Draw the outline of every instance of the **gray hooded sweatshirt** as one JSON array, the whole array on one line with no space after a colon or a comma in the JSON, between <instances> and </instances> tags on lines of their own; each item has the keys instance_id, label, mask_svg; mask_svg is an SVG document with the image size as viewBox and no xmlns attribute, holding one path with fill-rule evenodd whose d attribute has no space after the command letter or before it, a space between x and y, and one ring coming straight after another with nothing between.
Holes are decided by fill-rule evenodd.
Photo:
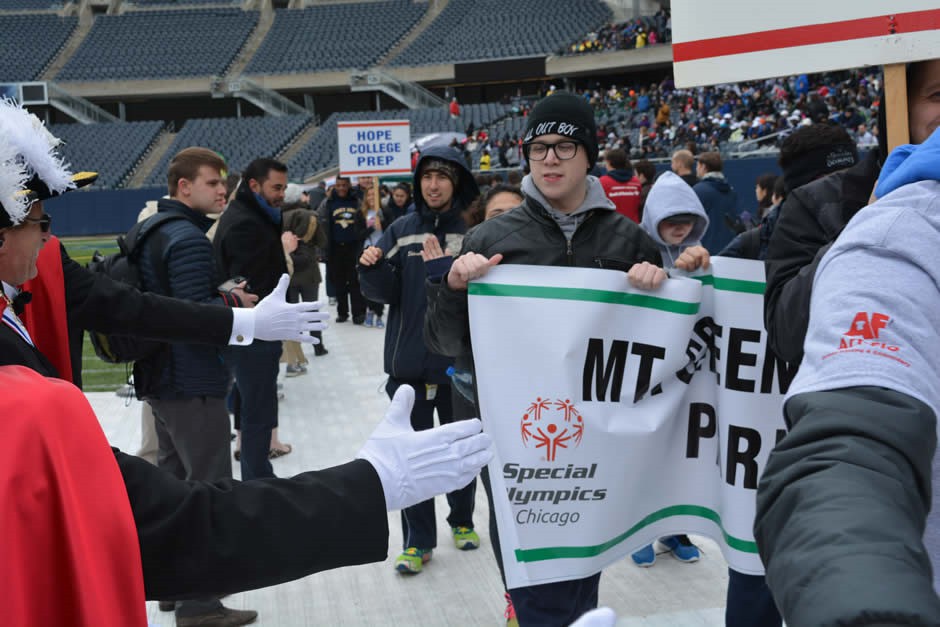
<instances>
[{"instance_id":1,"label":"gray hooded sweatshirt","mask_svg":"<svg viewBox=\"0 0 940 627\"><path fill-rule=\"evenodd\" d=\"M708 228L709 222L706 212L697 194L682 178L672 172L667 171L661 174L656 180L647 197L641 226L660 248L664 269L673 268L677 259L686 248L700 244L700 240ZM659 223L671 216L690 213L696 215L697 219L691 231L680 244L672 245L665 242L658 233Z\"/></svg>"},{"instance_id":2,"label":"gray hooded sweatshirt","mask_svg":"<svg viewBox=\"0 0 940 627\"><path fill-rule=\"evenodd\" d=\"M561 212L554 208L537 187L530 174L523 178L522 185L522 191L529 197L537 201L558 224L569 243L577 227L584 218L584 214L591 210L605 210L616 211L616 206L606 195L602 185L597 177L587 175L587 190L585 198L581 205L574 211L569 214Z\"/></svg>"}]
</instances>

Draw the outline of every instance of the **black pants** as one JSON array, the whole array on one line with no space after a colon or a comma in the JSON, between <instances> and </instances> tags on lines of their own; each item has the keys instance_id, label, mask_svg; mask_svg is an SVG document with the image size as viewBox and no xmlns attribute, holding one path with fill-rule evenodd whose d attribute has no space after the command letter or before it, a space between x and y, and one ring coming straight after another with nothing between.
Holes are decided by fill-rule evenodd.
<instances>
[{"instance_id":1,"label":"black pants","mask_svg":"<svg viewBox=\"0 0 940 627\"><path fill-rule=\"evenodd\" d=\"M351 303L353 318L364 318L366 309L365 300L361 293L357 270L357 264L360 251L360 246L356 243L333 243L331 247L331 253L329 258L328 273L336 293L338 317L349 317Z\"/></svg>"},{"instance_id":2,"label":"black pants","mask_svg":"<svg viewBox=\"0 0 940 627\"><path fill-rule=\"evenodd\" d=\"M429 429L434 426L433 416L436 408L440 425L448 424L454 421L451 400L451 389L449 385L437 385L433 399L429 399L428 388L424 382L401 381L390 377L385 388L391 399L400 385L408 383L415 389L415 403L411 416L412 427L417 431ZM422 549L434 549L437 543L434 501L433 498L401 511L401 519L403 535L403 548L414 547ZM446 495L450 510L447 520L451 527L465 526L473 528L472 519L475 501L476 478L465 487Z\"/></svg>"},{"instance_id":3,"label":"black pants","mask_svg":"<svg viewBox=\"0 0 940 627\"><path fill-rule=\"evenodd\" d=\"M764 576L749 575L735 571L729 568L729 581L726 606L726 627L781 627L782 619L772 597Z\"/></svg>"}]
</instances>

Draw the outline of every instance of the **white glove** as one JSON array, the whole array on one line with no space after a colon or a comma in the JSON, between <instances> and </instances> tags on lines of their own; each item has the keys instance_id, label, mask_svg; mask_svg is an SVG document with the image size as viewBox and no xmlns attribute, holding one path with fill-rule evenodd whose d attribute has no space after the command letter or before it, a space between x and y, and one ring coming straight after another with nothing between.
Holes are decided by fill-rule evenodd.
<instances>
[{"instance_id":1,"label":"white glove","mask_svg":"<svg viewBox=\"0 0 940 627\"><path fill-rule=\"evenodd\" d=\"M385 417L356 456L371 463L380 478L388 511L403 509L427 500L439 494L455 491L468 485L492 457L490 436L481 432L482 425L479 419L461 420L435 428L416 432L412 429L410 416L415 396L414 388L403 384L396 392Z\"/></svg>"},{"instance_id":2,"label":"white glove","mask_svg":"<svg viewBox=\"0 0 940 627\"><path fill-rule=\"evenodd\" d=\"M276 341L289 340L316 344L320 341L308 334L312 331L321 331L327 328L326 322L329 318L329 313L318 311L322 305L319 301L311 302L286 303L286 293L290 279L288 274L282 274L278 283L274 290L251 310L255 315L254 338L259 340Z\"/></svg>"},{"instance_id":3,"label":"white glove","mask_svg":"<svg viewBox=\"0 0 940 627\"><path fill-rule=\"evenodd\" d=\"M584 614L575 622L569 627L614 627L616 623L617 619L615 611L608 607L601 607Z\"/></svg>"}]
</instances>

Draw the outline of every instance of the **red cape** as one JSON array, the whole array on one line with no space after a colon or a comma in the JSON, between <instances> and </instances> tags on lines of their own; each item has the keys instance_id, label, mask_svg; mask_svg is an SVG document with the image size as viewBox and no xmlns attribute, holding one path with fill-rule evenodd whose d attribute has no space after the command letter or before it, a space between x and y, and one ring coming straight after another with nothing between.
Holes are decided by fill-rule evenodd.
<instances>
[{"instance_id":1,"label":"red cape","mask_svg":"<svg viewBox=\"0 0 940 627\"><path fill-rule=\"evenodd\" d=\"M59 240L53 235L41 249L37 262L38 276L24 284L22 289L32 292L32 301L25 308L21 318L37 348L54 366L63 380L73 382L70 354L63 267Z\"/></svg>"},{"instance_id":2,"label":"red cape","mask_svg":"<svg viewBox=\"0 0 940 627\"><path fill-rule=\"evenodd\" d=\"M69 383L45 377L22 366L0 366L0 500L4 510L0 520L0 601L6 625L120 626L147 626L141 558L135 524L120 470L95 415L81 391Z\"/></svg>"}]
</instances>

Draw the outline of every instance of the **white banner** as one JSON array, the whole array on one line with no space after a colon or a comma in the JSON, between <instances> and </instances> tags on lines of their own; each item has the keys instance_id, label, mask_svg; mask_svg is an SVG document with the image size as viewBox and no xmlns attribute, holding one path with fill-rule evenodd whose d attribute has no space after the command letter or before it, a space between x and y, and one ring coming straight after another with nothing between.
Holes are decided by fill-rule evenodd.
<instances>
[{"instance_id":1,"label":"white banner","mask_svg":"<svg viewBox=\"0 0 940 627\"><path fill-rule=\"evenodd\" d=\"M410 122L406 120L338 122L338 145L340 174L344 176L378 176L388 174L406 174L411 172L410 135Z\"/></svg>"},{"instance_id":2,"label":"white banner","mask_svg":"<svg viewBox=\"0 0 940 627\"><path fill-rule=\"evenodd\" d=\"M674 73L676 85L682 87L716 84L857 67L940 58L940 7L923 0L828 0L822 3L803 0L787 5L789 10L780 12L780 4L774 0L724 0L720 2L703 2L699 0L674 0L672 4Z\"/></svg>"},{"instance_id":3,"label":"white banner","mask_svg":"<svg viewBox=\"0 0 940 627\"><path fill-rule=\"evenodd\" d=\"M782 394L795 373L773 358L765 359L762 307L764 272L760 262L713 258L714 275L669 281L656 293L630 289L625 273L603 270L509 265L493 268L484 279L471 283L469 303L478 391L484 425L496 443L496 454L489 467L509 588L587 577L663 535L692 532L715 538L732 568L744 573L763 574L752 531L757 481L772 447L785 432L781 408Z\"/></svg>"}]
</instances>

